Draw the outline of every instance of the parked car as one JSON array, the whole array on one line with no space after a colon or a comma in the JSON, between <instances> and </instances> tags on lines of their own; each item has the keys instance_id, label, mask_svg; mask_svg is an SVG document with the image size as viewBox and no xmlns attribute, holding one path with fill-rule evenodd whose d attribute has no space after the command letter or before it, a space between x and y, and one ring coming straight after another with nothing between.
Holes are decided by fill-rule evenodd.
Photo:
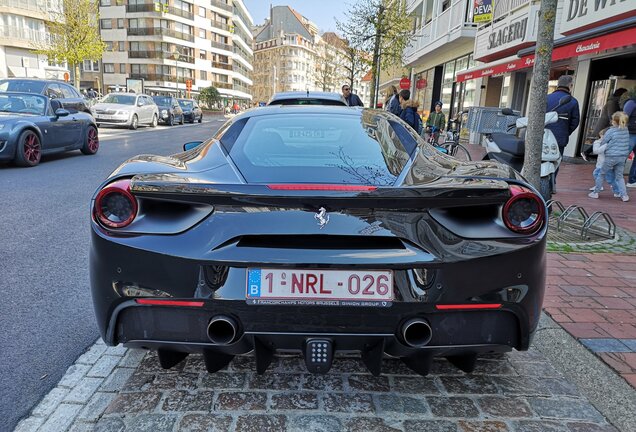
<instances>
[{"instance_id":1,"label":"parked car","mask_svg":"<svg viewBox=\"0 0 636 432\"><path fill-rule=\"evenodd\" d=\"M110 93L102 99L91 108L97 125L115 125L128 127L134 130L141 124L145 124L151 127L156 127L158 122L159 114L157 106L151 97L143 94L125 93Z\"/></svg>"},{"instance_id":2,"label":"parked car","mask_svg":"<svg viewBox=\"0 0 636 432\"><path fill-rule=\"evenodd\" d=\"M434 356L443 356L464 371L472 371L478 353L527 350L540 318L546 272L545 249L548 224L546 206L539 193L511 168L497 162L461 161L442 153L424 141L406 123L389 113L375 110L317 106L270 106L238 114L204 143L186 143L187 151L170 157L145 155L126 161L101 183L91 201L90 281L98 327L106 344L158 350L159 363L167 369L191 353L202 353L209 372L220 370L236 355L254 353L257 372L264 373L277 350L301 352L309 372L327 372L337 351L358 351L371 373L380 375L383 355L401 358L408 367L425 376Z\"/></svg>"},{"instance_id":3,"label":"parked car","mask_svg":"<svg viewBox=\"0 0 636 432\"><path fill-rule=\"evenodd\" d=\"M60 81L31 78L9 78L0 80L0 92L7 92L5 91L34 93L44 95L52 99L58 99L61 103L63 108L67 109L71 113L82 111L91 114L88 101L71 85Z\"/></svg>"},{"instance_id":4,"label":"parked car","mask_svg":"<svg viewBox=\"0 0 636 432\"><path fill-rule=\"evenodd\" d=\"M267 104L268 105L325 105L348 106L347 102L341 94L330 92L306 91L292 91L290 92L283 92L275 93Z\"/></svg>"},{"instance_id":5,"label":"parked car","mask_svg":"<svg viewBox=\"0 0 636 432\"><path fill-rule=\"evenodd\" d=\"M177 99L171 96L153 96L152 98L157 106L159 111L159 120L165 124L171 126L178 122L180 124L184 124L184 113Z\"/></svg>"},{"instance_id":6,"label":"parked car","mask_svg":"<svg viewBox=\"0 0 636 432\"><path fill-rule=\"evenodd\" d=\"M70 113L67 109L63 108L59 100L32 93L6 92L0 94L0 161L12 161L19 166L31 167L36 165L40 162L42 155L79 149L83 153L89 155L95 154L99 148L99 141L97 129L92 116L83 112Z\"/></svg>"},{"instance_id":7,"label":"parked car","mask_svg":"<svg viewBox=\"0 0 636 432\"><path fill-rule=\"evenodd\" d=\"M183 111L185 119L192 124L196 119L200 123L202 122L203 114L201 109L196 101L192 99L177 99Z\"/></svg>"}]
</instances>

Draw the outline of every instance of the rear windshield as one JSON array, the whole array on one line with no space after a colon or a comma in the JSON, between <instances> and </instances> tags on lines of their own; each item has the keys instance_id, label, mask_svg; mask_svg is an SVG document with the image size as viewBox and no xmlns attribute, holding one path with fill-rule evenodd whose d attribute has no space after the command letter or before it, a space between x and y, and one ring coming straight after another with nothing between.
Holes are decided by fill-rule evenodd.
<instances>
[{"instance_id":1,"label":"rear windshield","mask_svg":"<svg viewBox=\"0 0 636 432\"><path fill-rule=\"evenodd\" d=\"M339 100L329 99L318 99L314 98L310 99L299 99L296 98L292 99L285 99L275 100L270 103L270 105L331 105L346 106L346 104Z\"/></svg>"},{"instance_id":2,"label":"rear windshield","mask_svg":"<svg viewBox=\"0 0 636 432\"><path fill-rule=\"evenodd\" d=\"M108 103L128 105L135 105L136 96L132 95L113 94L109 94L100 102L104 103Z\"/></svg>"},{"instance_id":3,"label":"rear windshield","mask_svg":"<svg viewBox=\"0 0 636 432\"><path fill-rule=\"evenodd\" d=\"M10 91L19 92L34 93L41 94L47 82L38 81L6 80L0 80L0 91Z\"/></svg>"},{"instance_id":4,"label":"rear windshield","mask_svg":"<svg viewBox=\"0 0 636 432\"><path fill-rule=\"evenodd\" d=\"M156 105L164 106L168 106L171 105L171 98L167 97L155 96L153 96L153 100L155 101Z\"/></svg>"},{"instance_id":5,"label":"rear windshield","mask_svg":"<svg viewBox=\"0 0 636 432\"><path fill-rule=\"evenodd\" d=\"M336 183L379 185L390 185L394 183L407 162L409 155L386 119L365 111L361 116L355 115L295 114L257 116L250 118L231 148L221 139L234 162L249 183Z\"/></svg>"},{"instance_id":6,"label":"rear windshield","mask_svg":"<svg viewBox=\"0 0 636 432\"><path fill-rule=\"evenodd\" d=\"M192 108L193 106L193 102L189 100L179 100L179 103L182 108Z\"/></svg>"}]
</instances>

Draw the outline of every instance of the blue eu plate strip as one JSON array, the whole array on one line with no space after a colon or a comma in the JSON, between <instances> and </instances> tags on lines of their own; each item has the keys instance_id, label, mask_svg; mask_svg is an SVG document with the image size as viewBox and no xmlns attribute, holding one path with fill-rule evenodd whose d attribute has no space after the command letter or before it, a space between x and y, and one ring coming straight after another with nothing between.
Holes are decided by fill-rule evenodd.
<instances>
[{"instance_id":1,"label":"blue eu plate strip","mask_svg":"<svg viewBox=\"0 0 636 432\"><path fill-rule=\"evenodd\" d=\"M261 269L255 269L253 270L249 270L248 279L248 297L260 297L261 285Z\"/></svg>"}]
</instances>

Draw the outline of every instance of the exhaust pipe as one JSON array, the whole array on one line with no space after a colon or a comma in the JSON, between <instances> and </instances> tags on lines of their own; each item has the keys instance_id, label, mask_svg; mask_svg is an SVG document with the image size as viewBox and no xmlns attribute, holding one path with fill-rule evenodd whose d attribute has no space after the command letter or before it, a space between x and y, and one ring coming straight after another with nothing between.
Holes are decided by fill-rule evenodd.
<instances>
[{"instance_id":1,"label":"exhaust pipe","mask_svg":"<svg viewBox=\"0 0 636 432\"><path fill-rule=\"evenodd\" d=\"M432 337L432 330L429 324L426 320L419 318L412 318L403 324L400 333L404 342L409 346L417 348L422 347L428 344Z\"/></svg>"},{"instance_id":2,"label":"exhaust pipe","mask_svg":"<svg viewBox=\"0 0 636 432\"><path fill-rule=\"evenodd\" d=\"M234 319L227 316L219 315L212 318L209 323L207 329L207 336L212 342L218 345L227 345L231 343L236 339L238 331L238 325Z\"/></svg>"}]
</instances>

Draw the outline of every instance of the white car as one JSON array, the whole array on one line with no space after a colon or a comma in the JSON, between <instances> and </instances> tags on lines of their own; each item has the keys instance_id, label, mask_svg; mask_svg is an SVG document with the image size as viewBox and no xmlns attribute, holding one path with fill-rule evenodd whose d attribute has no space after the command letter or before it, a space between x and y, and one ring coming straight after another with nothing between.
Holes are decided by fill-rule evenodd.
<instances>
[{"instance_id":1,"label":"white car","mask_svg":"<svg viewBox=\"0 0 636 432\"><path fill-rule=\"evenodd\" d=\"M129 127L131 129L137 129L139 124L145 124L155 128L158 122L159 115L157 106L151 97L143 94L125 93L110 93L97 103L90 108L98 126L103 125L116 125Z\"/></svg>"}]
</instances>

